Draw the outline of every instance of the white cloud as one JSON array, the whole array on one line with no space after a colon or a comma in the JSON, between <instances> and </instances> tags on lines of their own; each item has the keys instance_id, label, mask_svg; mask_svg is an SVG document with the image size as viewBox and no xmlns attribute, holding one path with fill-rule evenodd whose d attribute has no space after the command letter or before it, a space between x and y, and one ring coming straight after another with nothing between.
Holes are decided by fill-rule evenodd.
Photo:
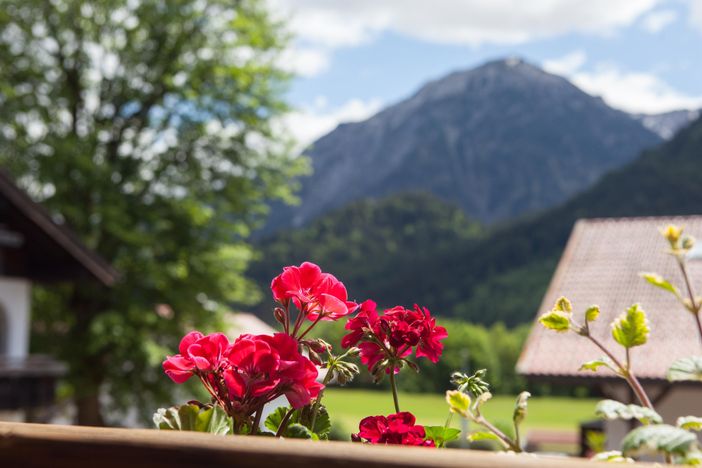
<instances>
[{"instance_id":1,"label":"white cloud","mask_svg":"<svg viewBox=\"0 0 702 468\"><path fill-rule=\"evenodd\" d=\"M382 106L381 100L373 99L366 101L359 99L351 99L335 109L329 109L325 97L317 97L313 106L307 106L299 110L290 113L283 118L282 125L298 141L298 150L302 150L320 137L331 131L341 123L359 121L364 120L377 112Z\"/></svg>"},{"instance_id":2,"label":"white cloud","mask_svg":"<svg viewBox=\"0 0 702 468\"><path fill-rule=\"evenodd\" d=\"M279 64L282 69L304 77L309 77L317 75L324 72L329 68L330 60L330 52L327 50L313 48L292 47L285 50L279 58Z\"/></svg>"},{"instance_id":3,"label":"white cloud","mask_svg":"<svg viewBox=\"0 0 702 468\"><path fill-rule=\"evenodd\" d=\"M631 113L657 113L683 109L694 109L702 107L702 96L690 96L678 91L653 73L634 71L626 71L611 63L599 63L589 70L582 69L588 59L584 51L575 51L560 57L544 61L542 65L548 71L562 75L570 79L574 84L590 94L600 96L611 106Z\"/></svg>"},{"instance_id":4,"label":"white cloud","mask_svg":"<svg viewBox=\"0 0 702 468\"><path fill-rule=\"evenodd\" d=\"M545 70L551 73L568 76L575 72L583 66L587 60L587 56L583 50L577 50L555 59L545 60L542 65Z\"/></svg>"},{"instance_id":5,"label":"white cloud","mask_svg":"<svg viewBox=\"0 0 702 468\"><path fill-rule=\"evenodd\" d=\"M689 16L689 20L692 25L702 31L702 2L699 0L689 0L689 9L690 7Z\"/></svg>"},{"instance_id":6,"label":"white cloud","mask_svg":"<svg viewBox=\"0 0 702 468\"><path fill-rule=\"evenodd\" d=\"M577 72L571 77L573 82L587 92L594 95L600 95L606 102L614 107L630 112L657 113L681 109L690 109L702 107L702 96L692 96L684 94L676 90L663 80L652 73L623 71L611 64L601 64L596 67L594 71L588 72Z\"/></svg>"},{"instance_id":7,"label":"white cloud","mask_svg":"<svg viewBox=\"0 0 702 468\"><path fill-rule=\"evenodd\" d=\"M677 12L674 10L658 10L650 13L643 17L641 24L642 28L648 32L654 34L660 32L676 20L678 16Z\"/></svg>"},{"instance_id":8,"label":"white cloud","mask_svg":"<svg viewBox=\"0 0 702 468\"><path fill-rule=\"evenodd\" d=\"M353 46L372 40L376 35L388 31L432 42L475 45L486 43L510 44L572 32L607 34L619 28L630 25L656 5L660 0L433 0L356 0L349 2L322 0L270 0L273 10L291 18L290 27L301 40L329 47Z\"/></svg>"}]
</instances>

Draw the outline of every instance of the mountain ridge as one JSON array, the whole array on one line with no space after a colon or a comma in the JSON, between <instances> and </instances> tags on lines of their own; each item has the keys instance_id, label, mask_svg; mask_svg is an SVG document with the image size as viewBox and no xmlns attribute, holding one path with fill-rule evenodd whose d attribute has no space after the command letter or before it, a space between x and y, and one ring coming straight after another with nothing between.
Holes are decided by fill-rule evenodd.
<instances>
[{"instance_id":1,"label":"mountain ridge","mask_svg":"<svg viewBox=\"0 0 702 468\"><path fill-rule=\"evenodd\" d=\"M488 62L476 68L455 72L426 84L408 98L392 105L362 122L342 124L316 142L308 153L313 163L314 175L302 179L301 205L293 208L277 206L273 211L267 232L290 226L298 227L333 209L360 198L381 197L402 191L425 190L446 201L457 204L472 218L485 222L502 221L555 205L593 183L600 175L631 160L641 149L660 142L661 138L625 113L607 106L602 99L590 96L562 77L548 73L520 59L512 58Z\"/></svg>"}]
</instances>

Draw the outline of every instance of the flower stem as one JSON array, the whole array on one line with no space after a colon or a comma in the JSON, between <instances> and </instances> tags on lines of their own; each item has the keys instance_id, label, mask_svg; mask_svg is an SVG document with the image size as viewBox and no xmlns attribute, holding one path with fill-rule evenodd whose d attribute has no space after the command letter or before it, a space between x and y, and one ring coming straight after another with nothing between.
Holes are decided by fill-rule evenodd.
<instances>
[{"instance_id":1,"label":"flower stem","mask_svg":"<svg viewBox=\"0 0 702 468\"><path fill-rule=\"evenodd\" d=\"M627 368L608 350L595 338L588 334L586 337L609 357L621 372L623 377L627 382L634 392L642 405L643 406L654 410L654 408L650 400L642 386L634 374L632 373L628 367L629 362L627 358Z\"/></svg>"},{"instance_id":2,"label":"flower stem","mask_svg":"<svg viewBox=\"0 0 702 468\"><path fill-rule=\"evenodd\" d=\"M323 316L324 315L320 312L318 316L314 322L297 338L298 341L302 339L319 323Z\"/></svg>"},{"instance_id":3,"label":"flower stem","mask_svg":"<svg viewBox=\"0 0 702 468\"><path fill-rule=\"evenodd\" d=\"M390 374L390 383L391 385L394 404L395 409L396 413L399 413L400 411L398 399L397 387L394 372L394 368L392 368Z\"/></svg>"},{"instance_id":4,"label":"flower stem","mask_svg":"<svg viewBox=\"0 0 702 468\"><path fill-rule=\"evenodd\" d=\"M291 407L289 411L285 414L276 432L275 436L276 438L280 438L287 427L290 419L295 410L296 409Z\"/></svg>"},{"instance_id":5,"label":"flower stem","mask_svg":"<svg viewBox=\"0 0 702 468\"><path fill-rule=\"evenodd\" d=\"M250 434L253 435L257 432L259 427L260 421L262 414L263 406L260 406L257 410L255 414L255 417L252 425Z\"/></svg>"},{"instance_id":6,"label":"flower stem","mask_svg":"<svg viewBox=\"0 0 702 468\"><path fill-rule=\"evenodd\" d=\"M508 437L501 431L493 425L482 416L480 416L475 419L475 422L485 427L496 436L500 439L505 446L518 453L522 451L520 446L518 445Z\"/></svg>"},{"instance_id":7,"label":"flower stem","mask_svg":"<svg viewBox=\"0 0 702 468\"><path fill-rule=\"evenodd\" d=\"M700 308L696 301L694 291L691 284L689 276L684 259L676 256L677 262L680 268L686 287L690 301L690 306L695 317L697 326L699 333L700 338L702 341L702 322L699 315L700 311Z\"/></svg>"},{"instance_id":8,"label":"flower stem","mask_svg":"<svg viewBox=\"0 0 702 468\"><path fill-rule=\"evenodd\" d=\"M324 391L324 388L320 390L320 391L315 401L312 411L311 425L310 430L314 432L314 428L318 414L319 408ZM327 372L323 380L323 384L325 388L333 375L333 366L328 368Z\"/></svg>"}]
</instances>

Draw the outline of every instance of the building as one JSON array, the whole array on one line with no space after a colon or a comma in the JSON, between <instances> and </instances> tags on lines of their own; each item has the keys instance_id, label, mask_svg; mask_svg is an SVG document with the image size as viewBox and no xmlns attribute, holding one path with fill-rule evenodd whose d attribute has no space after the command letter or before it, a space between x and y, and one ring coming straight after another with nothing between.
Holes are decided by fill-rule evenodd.
<instances>
[{"instance_id":1,"label":"building","mask_svg":"<svg viewBox=\"0 0 702 468\"><path fill-rule=\"evenodd\" d=\"M536 316L551 309L558 296L567 296L572 302L576 316L595 303L601 310L601 317L591 325L591 332L619 357L624 358L624 351L611 336L609 323L633 303L640 303L650 319L651 332L647 345L631 349L632 368L643 384L656 409L667 423L675 424L677 416L702 415L702 386L691 383L670 384L666 378L667 369L675 359L701 354L702 343L693 317L678 302L673 295L646 283L640 276L640 272L655 272L682 288L683 280L675 260L666 253L667 244L658 230L669 224L684 226L685 232L702 240L702 216L579 220L575 226ZM587 340L572 333L557 333L546 329L535 321L517 365L517 371L530 381L594 387L607 397L624 402L636 402L624 381L608 370L578 371L581 364L601 357L603 353ZM609 421L604 424L608 449L617 449L621 439L631 426L621 421ZM702 261L696 260L700 245L690 254L689 271L694 287L702 288Z\"/></svg>"},{"instance_id":2,"label":"building","mask_svg":"<svg viewBox=\"0 0 702 468\"><path fill-rule=\"evenodd\" d=\"M0 410L24 410L28 420L41 419L37 411L53 402L56 379L65 372L64 366L50 357L29 355L31 296L32 285L74 281L83 278L89 278L102 287L110 287L118 278L117 272L106 262L80 242L76 236L63 226L53 221L50 215L16 186L8 176L0 171Z\"/></svg>"}]
</instances>

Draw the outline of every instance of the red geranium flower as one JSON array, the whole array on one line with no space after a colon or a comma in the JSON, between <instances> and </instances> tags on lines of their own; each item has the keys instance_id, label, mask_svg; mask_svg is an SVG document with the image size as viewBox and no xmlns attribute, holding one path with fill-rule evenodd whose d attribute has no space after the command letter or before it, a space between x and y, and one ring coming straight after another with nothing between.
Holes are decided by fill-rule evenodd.
<instances>
[{"instance_id":1,"label":"red geranium flower","mask_svg":"<svg viewBox=\"0 0 702 468\"><path fill-rule=\"evenodd\" d=\"M383 366L386 373L399 372L405 358L416 350L416 357L426 357L436 364L442 353L443 345L440 341L448 336L445 328L437 325L427 308L421 308L416 305L412 310L399 306L386 310L380 317L375 309L376 305L373 301L366 301L361 306L361 311L353 318L348 321L345 328L351 332L342 338L342 346L346 348L353 346L359 346L361 360L379 380L381 373L374 367L382 360L387 358L387 365Z\"/></svg>"},{"instance_id":2,"label":"red geranium flower","mask_svg":"<svg viewBox=\"0 0 702 468\"><path fill-rule=\"evenodd\" d=\"M293 408L299 408L309 404L312 398L316 398L324 386L316 381L318 374L317 369L311 361L299 352L297 340L281 332L274 335L242 335L230 345L224 334L218 333L205 336L198 332L190 332L182 340L180 346L181 354L167 358L163 365L166 374L177 383L182 383L195 374L215 399L230 415L246 419L262 406L284 394Z\"/></svg>"},{"instance_id":3,"label":"red geranium flower","mask_svg":"<svg viewBox=\"0 0 702 468\"><path fill-rule=\"evenodd\" d=\"M280 303L287 309L292 301L298 309L303 310L309 320L322 320L333 321L347 315L355 310L358 305L348 300L348 295L345 286L331 274L322 272L318 266L309 262L305 262L298 266L289 266L284 268L282 273L272 280L271 287L274 299Z\"/></svg>"},{"instance_id":4,"label":"red geranium flower","mask_svg":"<svg viewBox=\"0 0 702 468\"><path fill-rule=\"evenodd\" d=\"M416 420L415 416L408 412L400 412L386 416L370 416L363 419L359 425L359 433L351 435L353 440L360 441L364 441L373 444L381 444L404 445L435 447L434 441L426 440L426 435L424 427L420 425L415 425Z\"/></svg>"},{"instance_id":5,"label":"red geranium flower","mask_svg":"<svg viewBox=\"0 0 702 468\"><path fill-rule=\"evenodd\" d=\"M215 371L223 365L223 356L229 345L227 337L221 333L206 335L196 331L191 331L181 341L179 347L180 354L173 356L168 356L163 365L165 373L176 383L183 383L198 371L203 374Z\"/></svg>"}]
</instances>

